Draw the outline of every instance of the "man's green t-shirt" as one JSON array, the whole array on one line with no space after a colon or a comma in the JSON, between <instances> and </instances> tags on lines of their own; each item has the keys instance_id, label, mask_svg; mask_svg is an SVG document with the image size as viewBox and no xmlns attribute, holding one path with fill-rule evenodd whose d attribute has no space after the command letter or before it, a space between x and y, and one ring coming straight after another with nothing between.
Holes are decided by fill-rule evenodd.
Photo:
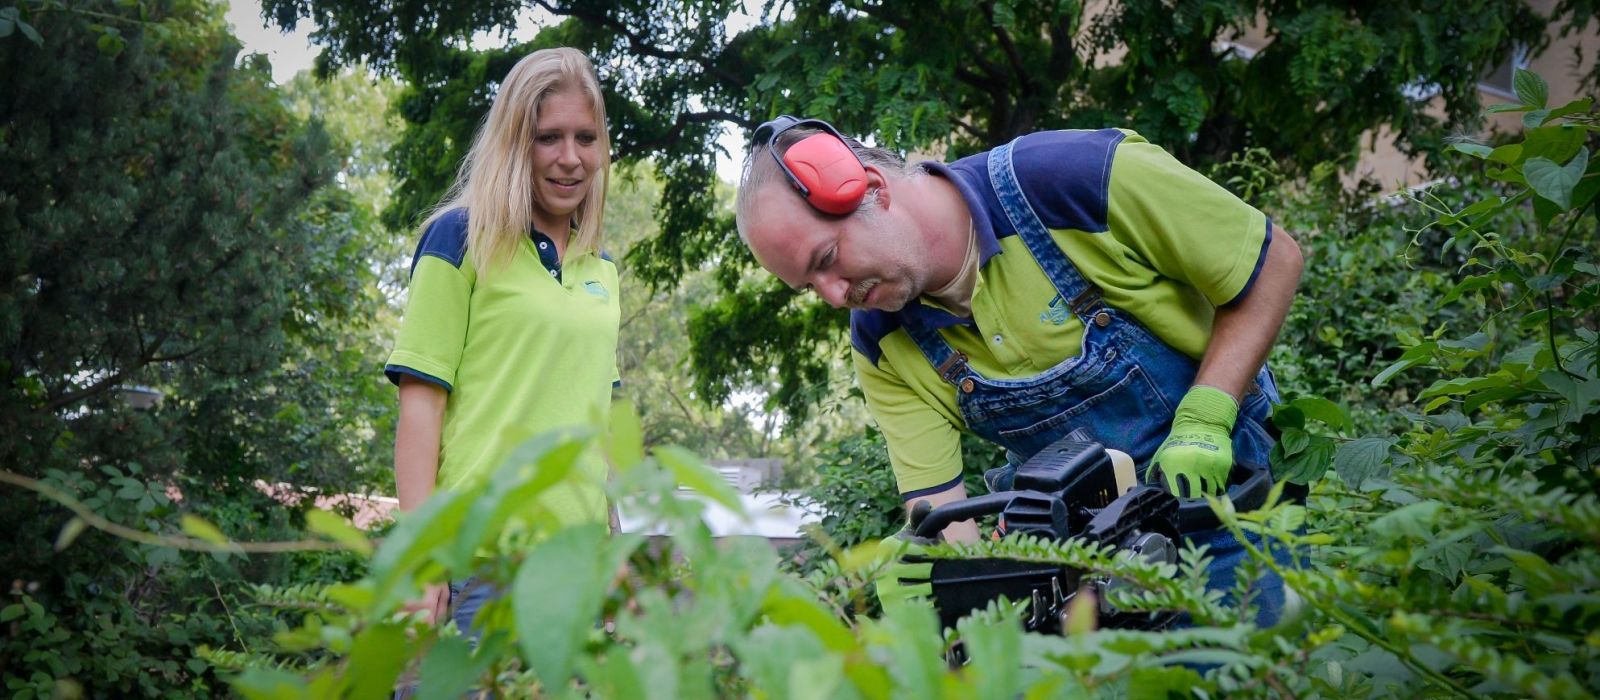
<instances>
[{"instance_id":1,"label":"man's green t-shirt","mask_svg":"<svg viewBox=\"0 0 1600 700\"><path fill-rule=\"evenodd\" d=\"M1014 145L1013 166L1027 201L1085 280L1099 287L1107 304L1128 312L1163 341L1194 359L1202 356L1210 339L1214 309L1242 299L1254 281L1270 241L1270 221L1257 210L1132 132L1110 130L1041 132L1022 137ZM1021 379L1041 373L1080 353L1084 328L1026 248L1002 208L987 176L987 152L948 164L923 163L930 176L947 178L956 185L973 215L981 263L971 305L972 318L957 318L924 297L898 312L858 311L852 313L853 360L870 410L885 436L901 493L908 498L949 488L961 479L959 432L965 429L954 387L941 379L903 328L912 323L938 329L953 349L966 354L973 369L991 379Z\"/></svg>"}]
</instances>

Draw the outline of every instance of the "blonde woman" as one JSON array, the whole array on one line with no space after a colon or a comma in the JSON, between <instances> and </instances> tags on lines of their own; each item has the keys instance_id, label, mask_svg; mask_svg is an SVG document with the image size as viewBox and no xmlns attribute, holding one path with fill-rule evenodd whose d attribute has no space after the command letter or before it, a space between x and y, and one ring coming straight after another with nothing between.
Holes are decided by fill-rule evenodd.
<instances>
[{"instance_id":1,"label":"blonde woman","mask_svg":"<svg viewBox=\"0 0 1600 700\"><path fill-rule=\"evenodd\" d=\"M384 372L399 388L400 415L395 446L395 472L401 511L413 511L437 489L448 489L489 476L523 438L551 429L586 423L609 403L610 392L619 380L615 361L619 321L617 269L601 252L601 229L610 151L602 93L591 62L579 51L563 48L537 51L518 62L506 76L447 197L424 224L412 265L407 305L396 344ZM604 462L592 455L539 504L543 512L568 522L605 521ZM469 580L450 587L430 586L412 607L437 620L453 605L458 626L467 631L477 609L494 592Z\"/></svg>"}]
</instances>

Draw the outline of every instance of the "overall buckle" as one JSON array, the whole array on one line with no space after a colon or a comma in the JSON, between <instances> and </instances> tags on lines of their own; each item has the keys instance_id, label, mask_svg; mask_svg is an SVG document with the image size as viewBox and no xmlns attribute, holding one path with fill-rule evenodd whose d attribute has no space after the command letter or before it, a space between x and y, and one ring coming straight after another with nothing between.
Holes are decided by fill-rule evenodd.
<instances>
[{"instance_id":1,"label":"overall buckle","mask_svg":"<svg viewBox=\"0 0 1600 700\"><path fill-rule=\"evenodd\" d=\"M943 380L949 383L955 384L958 376L962 373L966 366L968 358L964 353L958 352L952 352L937 368L938 373Z\"/></svg>"}]
</instances>

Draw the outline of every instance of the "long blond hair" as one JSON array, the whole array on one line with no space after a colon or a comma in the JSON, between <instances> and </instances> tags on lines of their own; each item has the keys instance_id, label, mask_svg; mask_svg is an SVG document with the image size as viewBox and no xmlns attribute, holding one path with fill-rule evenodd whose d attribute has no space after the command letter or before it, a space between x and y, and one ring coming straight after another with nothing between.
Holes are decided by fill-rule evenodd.
<instances>
[{"instance_id":1,"label":"long blond hair","mask_svg":"<svg viewBox=\"0 0 1600 700\"><path fill-rule=\"evenodd\" d=\"M436 219L452 209L465 207L468 212L467 248L478 274L486 274L494 264L511 260L533 224L534 207L538 206L531 156L540 108L546 96L576 88L589 98L597 121L599 167L590 180L589 189L574 215L579 224L569 240L565 254L599 253L605 196L610 164L610 146L603 95L592 64L584 53L570 48L541 49L521 59L505 77L447 196L420 227L424 231Z\"/></svg>"}]
</instances>

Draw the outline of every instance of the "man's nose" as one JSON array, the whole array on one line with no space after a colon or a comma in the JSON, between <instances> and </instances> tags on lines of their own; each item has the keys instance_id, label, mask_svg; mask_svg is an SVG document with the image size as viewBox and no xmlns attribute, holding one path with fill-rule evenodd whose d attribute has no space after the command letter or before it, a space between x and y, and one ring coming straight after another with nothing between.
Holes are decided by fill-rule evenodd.
<instances>
[{"instance_id":1,"label":"man's nose","mask_svg":"<svg viewBox=\"0 0 1600 700\"><path fill-rule=\"evenodd\" d=\"M829 279L818 279L814 284L813 288L817 295L834 308L845 308L848 303L849 282L841 278L836 277Z\"/></svg>"}]
</instances>

